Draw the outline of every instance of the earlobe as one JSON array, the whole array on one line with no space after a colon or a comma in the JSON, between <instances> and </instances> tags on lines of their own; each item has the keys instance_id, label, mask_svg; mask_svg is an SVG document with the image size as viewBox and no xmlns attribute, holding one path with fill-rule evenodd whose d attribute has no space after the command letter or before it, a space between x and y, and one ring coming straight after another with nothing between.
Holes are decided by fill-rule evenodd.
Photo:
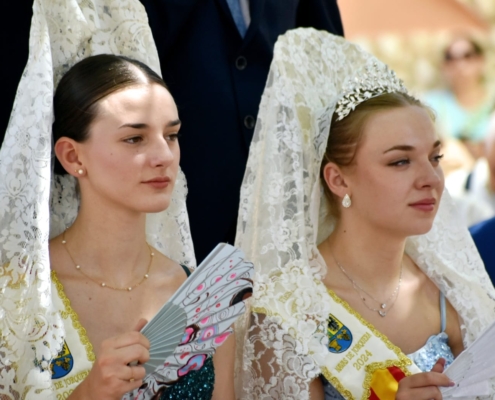
<instances>
[{"instance_id":1,"label":"earlobe","mask_svg":"<svg viewBox=\"0 0 495 400\"><path fill-rule=\"evenodd\" d=\"M78 171L84 171L82 168L82 164L79 159L78 150L78 143L71 139L66 137L61 137L56 141L54 148L55 154L60 163L68 173L75 176L79 175L79 176L83 175Z\"/></svg>"},{"instance_id":2,"label":"earlobe","mask_svg":"<svg viewBox=\"0 0 495 400\"><path fill-rule=\"evenodd\" d=\"M329 162L324 166L323 171L323 176L325 180L326 184L332 193L341 198L343 198L346 194L350 194L351 192L350 188L342 171L340 167L333 162Z\"/></svg>"}]
</instances>

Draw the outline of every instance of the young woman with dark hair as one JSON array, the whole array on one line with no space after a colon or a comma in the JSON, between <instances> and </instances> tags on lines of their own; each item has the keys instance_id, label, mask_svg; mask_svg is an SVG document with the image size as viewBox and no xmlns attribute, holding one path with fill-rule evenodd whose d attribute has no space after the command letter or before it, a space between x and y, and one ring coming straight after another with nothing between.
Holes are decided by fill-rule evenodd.
<instances>
[{"instance_id":1,"label":"young woman with dark hair","mask_svg":"<svg viewBox=\"0 0 495 400\"><path fill-rule=\"evenodd\" d=\"M63 302L62 314L72 315L66 326L66 344L76 359L73 372L54 380L56 386L58 382L72 382L64 385L64 392L72 392L68 399L119 399L127 393L154 384L153 398L178 398L225 399L233 397L233 338L229 339L205 365L190 366L191 371L177 383L143 382L145 371L143 365L131 365L135 361L144 364L149 358L149 342L139 331L157 312L186 279L190 271L148 244L146 236L146 214L161 212L169 207L179 170L179 131L181 123L174 100L161 78L143 63L122 56L100 55L86 58L72 67L60 81L54 99L54 149L57 159L56 171L71 175L77 179L80 202L77 218L63 233L50 241L50 261L56 297ZM63 354L51 362L54 366L64 358ZM69 381L71 376L86 377Z\"/></svg>"}]
</instances>

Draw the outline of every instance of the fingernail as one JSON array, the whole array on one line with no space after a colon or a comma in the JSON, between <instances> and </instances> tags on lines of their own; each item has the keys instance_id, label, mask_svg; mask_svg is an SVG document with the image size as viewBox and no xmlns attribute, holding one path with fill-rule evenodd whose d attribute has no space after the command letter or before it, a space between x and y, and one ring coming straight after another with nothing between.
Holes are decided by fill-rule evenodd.
<instances>
[{"instance_id":1,"label":"fingernail","mask_svg":"<svg viewBox=\"0 0 495 400\"><path fill-rule=\"evenodd\" d=\"M450 387L452 387L456 385L454 381L450 381L449 384Z\"/></svg>"}]
</instances>

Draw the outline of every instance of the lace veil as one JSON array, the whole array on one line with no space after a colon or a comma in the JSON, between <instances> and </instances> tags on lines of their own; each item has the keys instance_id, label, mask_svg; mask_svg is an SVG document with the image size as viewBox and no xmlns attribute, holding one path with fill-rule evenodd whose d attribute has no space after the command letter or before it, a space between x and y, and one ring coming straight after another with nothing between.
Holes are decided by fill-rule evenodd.
<instances>
[{"instance_id":1,"label":"lace veil","mask_svg":"<svg viewBox=\"0 0 495 400\"><path fill-rule=\"evenodd\" d=\"M296 29L280 37L275 47L274 56L261 104L244 180L242 185L236 243L255 264L257 269L251 313L238 323L237 330L239 353L237 372L239 397L246 399L267 399L278 398L304 400L309 398L308 383L320 373L320 367L329 353L327 349L326 325L329 312L329 295L321 281L327 270L316 245L332 231L332 222L328 216L319 177L319 170L327 142L332 115L349 87L366 86L369 81L368 71L375 69L390 78L394 75L384 64L352 43L328 33L311 29ZM495 318L495 292L469 233L458 221L453 202L445 191L433 227L429 233L408 239L405 250L447 297L459 314L464 344L469 345ZM346 106L351 113L353 106L374 94L369 87L358 96L347 100ZM375 81L374 86L379 87L383 82Z\"/></svg>"},{"instance_id":2,"label":"lace veil","mask_svg":"<svg viewBox=\"0 0 495 400\"><path fill-rule=\"evenodd\" d=\"M52 143L53 101L54 89L63 74L76 62L90 55L105 53L122 54L146 63L156 72L160 73L159 61L144 8L137 0L34 0L28 62L19 85L14 106L0 154L0 399L52 399L50 361L59 351L64 335L61 319L52 307L48 240L70 226L77 215L78 203L75 179L68 176L52 178ZM190 266L195 263L185 203L187 189L184 175L179 173L170 207L162 213L149 215L147 221L147 236L151 244L176 261Z\"/></svg>"}]
</instances>

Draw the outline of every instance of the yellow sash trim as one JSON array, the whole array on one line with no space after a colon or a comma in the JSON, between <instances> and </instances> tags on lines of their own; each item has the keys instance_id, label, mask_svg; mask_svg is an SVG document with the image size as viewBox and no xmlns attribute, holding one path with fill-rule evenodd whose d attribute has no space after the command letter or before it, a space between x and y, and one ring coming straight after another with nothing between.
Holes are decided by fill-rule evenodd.
<instances>
[{"instance_id":1,"label":"yellow sash trim","mask_svg":"<svg viewBox=\"0 0 495 400\"><path fill-rule=\"evenodd\" d=\"M62 283L59 280L55 271L53 269L51 272L51 278L57 290L58 295L62 301L64 306L64 310L60 310L60 313L63 319L65 319L70 316L72 323L78 334L80 339L86 350L87 357L89 361L94 362L96 358L94 352L93 347L87 335L86 329L82 325L77 314L73 309L69 300L64 291Z\"/></svg>"},{"instance_id":2,"label":"yellow sash trim","mask_svg":"<svg viewBox=\"0 0 495 400\"><path fill-rule=\"evenodd\" d=\"M359 320L359 322L367 328L378 338L397 356L397 360L388 360L381 362L375 362L366 366L366 375L363 384L364 391L361 400L368 400L373 378L380 370L393 366L399 367L407 377L411 375L410 367L417 368L409 358L382 333L375 328L370 322L366 320L345 301L338 296L333 290L327 289L328 293L335 302L343 306L345 310ZM356 400L355 398L327 368L323 366L322 371L323 376L339 391L346 400Z\"/></svg>"},{"instance_id":3,"label":"yellow sash trim","mask_svg":"<svg viewBox=\"0 0 495 400\"><path fill-rule=\"evenodd\" d=\"M327 288L327 291L331 299L343 307L347 312L353 316L379 340L397 357L393 360L388 359L383 361L373 362L364 366L365 370L365 377L362 384L363 392L359 400L368 400L371 392L371 386L375 391L375 384L383 369L389 376L386 377L392 379L392 385L397 385L395 391L397 390L398 384L390 373L386 368L394 366L399 367L407 377L413 373L420 372L416 365L396 346L382 333L375 328L371 323L366 320L345 301L338 296L335 292ZM339 392L346 400L358 400L342 383L326 366L320 366L323 375ZM268 310L262 307L253 307L252 312L268 315L278 315L272 310ZM382 394L394 389L382 383L382 386L378 385L377 388ZM364 334L365 339L371 338L371 333ZM388 400L390 395L387 395L383 400ZM395 393L393 398L395 400Z\"/></svg>"}]
</instances>

